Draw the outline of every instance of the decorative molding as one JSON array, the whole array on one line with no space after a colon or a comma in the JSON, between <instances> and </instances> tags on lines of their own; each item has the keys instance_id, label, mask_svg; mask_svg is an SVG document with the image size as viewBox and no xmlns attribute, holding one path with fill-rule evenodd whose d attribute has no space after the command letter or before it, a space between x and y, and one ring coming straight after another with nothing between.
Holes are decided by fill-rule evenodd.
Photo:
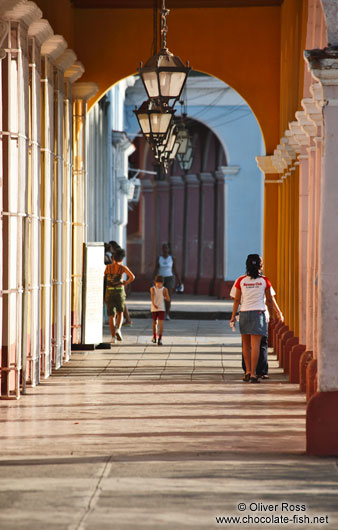
<instances>
[{"instance_id":1,"label":"decorative molding","mask_svg":"<svg viewBox=\"0 0 338 530\"><path fill-rule=\"evenodd\" d=\"M10 2L12 5L12 7L7 9L1 16L6 20L19 21L29 26L34 22L42 17L42 12L38 6L34 2L28 1L23 1L21 2ZM8 2L5 3L8 4Z\"/></svg>"},{"instance_id":2,"label":"decorative molding","mask_svg":"<svg viewBox=\"0 0 338 530\"><path fill-rule=\"evenodd\" d=\"M304 50L304 57L308 64L309 71L312 73L313 77L319 81L323 87L328 86L338 86L338 51L337 47L329 47L329 48L310 50Z\"/></svg>"},{"instance_id":3,"label":"decorative molding","mask_svg":"<svg viewBox=\"0 0 338 530\"><path fill-rule=\"evenodd\" d=\"M278 171L273 162L273 156L257 156L256 159L257 164L260 170L265 174L273 174L278 173Z\"/></svg>"},{"instance_id":4,"label":"decorative molding","mask_svg":"<svg viewBox=\"0 0 338 530\"><path fill-rule=\"evenodd\" d=\"M53 31L49 23L46 19L40 19L40 20L33 23L29 26L28 32L28 36L31 38L35 38L37 42L38 42L40 46L47 40L53 36Z\"/></svg>"},{"instance_id":5,"label":"decorative molding","mask_svg":"<svg viewBox=\"0 0 338 530\"><path fill-rule=\"evenodd\" d=\"M68 68L66 70L64 73L64 77L72 84L76 82L83 74L85 70L84 67L81 62L77 61L75 63Z\"/></svg>"},{"instance_id":6,"label":"decorative molding","mask_svg":"<svg viewBox=\"0 0 338 530\"><path fill-rule=\"evenodd\" d=\"M26 3L26 0L0 0L0 17L5 17L5 15L13 10L18 4L22 4Z\"/></svg>"},{"instance_id":7,"label":"decorative molding","mask_svg":"<svg viewBox=\"0 0 338 530\"><path fill-rule=\"evenodd\" d=\"M55 60L55 65L62 71L64 72L77 61L77 57L74 51L68 48Z\"/></svg>"},{"instance_id":8,"label":"decorative molding","mask_svg":"<svg viewBox=\"0 0 338 530\"><path fill-rule=\"evenodd\" d=\"M50 57L54 61L65 51L67 47L67 43L64 38L60 35L54 35L44 42L41 48L41 55Z\"/></svg>"},{"instance_id":9,"label":"decorative molding","mask_svg":"<svg viewBox=\"0 0 338 530\"><path fill-rule=\"evenodd\" d=\"M72 92L73 98L82 99L86 101L93 97L97 93L99 89L97 84L92 82L77 82L72 85Z\"/></svg>"},{"instance_id":10,"label":"decorative molding","mask_svg":"<svg viewBox=\"0 0 338 530\"><path fill-rule=\"evenodd\" d=\"M184 180L185 180L187 186L192 187L198 187L200 186L200 182L196 174L189 174L184 176Z\"/></svg>"},{"instance_id":11,"label":"decorative molding","mask_svg":"<svg viewBox=\"0 0 338 530\"><path fill-rule=\"evenodd\" d=\"M307 114L303 111L297 111L295 114L297 121L298 121L301 128L304 132L306 134L310 137L312 137L316 135L316 127L313 121L308 118Z\"/></svg>"},{"instance_id":12,"label":"decorative molding","mask_svg":"<svg viewBox=\"0 0 338 530\"><path fill-rule=\"evenodd\" d=\"M232 176L233 177L238 174L240 170L240 166L218 166L218 167L215 172L215 175L217 179L221 179L222 178L226 180L232 180Z\"/></svg>"}]
</instances>

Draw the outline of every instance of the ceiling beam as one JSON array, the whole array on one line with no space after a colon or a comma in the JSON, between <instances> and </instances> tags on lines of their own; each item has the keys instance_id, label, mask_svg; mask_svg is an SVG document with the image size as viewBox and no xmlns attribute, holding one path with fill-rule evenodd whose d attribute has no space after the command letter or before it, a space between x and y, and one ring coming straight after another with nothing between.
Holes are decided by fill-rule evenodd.
<instances>
[{"instance_id":1,"label":"ceiling beam","mask_svg":"<svg viewBox=\"0 0 338 530\"><path fill-rule=\"evenodd\" d=\"M284 0L166 0L166 8L239 8L260 7L281 6ZM71 4L76 8L89 9L140 9L147 8L149 9L153 7L153 0L71 0ZM159 0L159 6L162 2Z\"/></svg>"}]
</instances>

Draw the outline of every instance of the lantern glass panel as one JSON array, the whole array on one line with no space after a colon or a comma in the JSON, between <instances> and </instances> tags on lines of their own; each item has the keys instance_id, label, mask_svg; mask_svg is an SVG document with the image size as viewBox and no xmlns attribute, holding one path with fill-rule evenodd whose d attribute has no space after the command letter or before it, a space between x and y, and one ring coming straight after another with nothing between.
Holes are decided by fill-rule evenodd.
<instances>
[{"instance_id":1,"label":"lantern glass panel","mask_svg":"<svg viewBox=\"0 0 338 530\"><path fill-rule=\"evenodd\" d=\"M186 72L179 72L161 71L159 73L160 89L162 97L175 98L179 97L181 91L186 77Z\"/></svg>"},{"instance_id":2,"label":"lantern glass panel","mask_svg":"<svg viewBox=\"0 0 338 530\"><path fill-rule=\"evenodd\" d=\"M138 118L141 129L144 135L145 134L149 134L150 132L150 125L149 118L148 114L144 113L145 114L138 114Z\"/></svg>"},{"instance_id":3,"label":"lantern glass panel","mask_svg":"<svg viewBox=\"0 0 338 530\"><path fill-rule=\"evenodd\" d=\"M184 154L187 151L189 138L189 134L187 130L185 129L179 131L177 138L180 143L178 150L179 155L180 154Z\"/></svg>"},{"instance_id":4,"label":"lantern glass panel","mask_svg":"<svg viewBox=\"0 0 338 530\"><path fill-rule=\"evenodd\" d=\"M155 71L149 71L151 72L146 72L142 73L142 76L145 87L148 94L148 97L152 98L157 97L159 96L159 92L158 81L157 75Z\"/></svg>"},{"instance_id":5,"label":"lantern glass panel","mask_svg":"<svg viewBox=\"0 0 338 530\"><path fill-rule=\"evenodd\" d=\"M171 113L151 113L150 117L151 123L151 128L153 133L156 134L165 134L167 131L171 121L172 115Z\"/></svg>"}]
</instances>

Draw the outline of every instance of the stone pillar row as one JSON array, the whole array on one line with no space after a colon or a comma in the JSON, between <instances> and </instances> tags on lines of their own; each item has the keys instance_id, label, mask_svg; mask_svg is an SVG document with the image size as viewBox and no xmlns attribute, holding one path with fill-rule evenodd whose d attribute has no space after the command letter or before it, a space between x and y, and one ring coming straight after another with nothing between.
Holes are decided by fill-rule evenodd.
<instances>
[{"instance_id":1,"label":"stone pillar row","mask_svg":"<svg viewBox=\"0 0 338 530\"><path fill-rule=\"evenodd\" d=\"M337 148L338 126L338 51L333 47L304 53L313 79L310 91L312 97L302 99L302 106L304 110L296 113L296 120L290 123L283 139L272 156L258 161L262 168L271 165L266 172L278 174L278 178L269 179L282 188L292 179L299 178L299 193L280 202L281 215L289 216L289 209L299 203L299 226L298 235L299 261L295 284L285 274L277 288L285 291L282 308L287 314L286 322L275 324L273 332L273 345L281 366L289 373L290 383L298 383L307 396L307 452L316 455L338 455L338 357L337 353L338 333L337 319L338 309L338 193L337 178L338 152ZM288 303L291 298L296 299L295 292L290 293L288 284L299 291L299 300L295 307L299 324ZM289 172L297 165L295 173ZM289 259L289 268L293 266Z\"/></svg>"},{"instance_id":2,"label":"stone pillar row","mask_svg":"<svg viewBox=\"0 0 338 530\"><path fill-rule=\"evenodd\" d=\"M142 191L141 196L141 227L143 244L136 260L137 246L133 245L133 252L129 252L129 265L135 267L135 272L141 269L135 280L135 288L139 290L147 290L151 284L156 258L161 253L161 247L164 242L170 242L173 255L175 256L178 272L184 283L185 292L224 297L225 228L226 212L225 195L226 177L229 172L219 169L216 173L202 173L197 175L173 176L165 181L157 181L146 178L141 180ZM236 168L222 168L235 174L240 170ZM141 267L137 262L141 260Z\"/></svg>"},{"instance_id":3,"label":"stone pillar row","mask_svg":"<svg viewBox=\"0 0 338 530\"><path fill-rule=\"evenodd\" d=\"M73 250L72 223L85 199L85 176L79 196L72 191L73 169L81 156L85 168L85 137L80 148L77 137L73 138L73 94L84 69L62 36L55 35L47 20L42 19L42 12L34 2L22 0L8 0L0 5L0 51L2 119L1 128L1 196L3 200L1 207L1 277L0 294L1 398L17 399L28 384L36 385L42 377L49 377L53 367L57 368L70 358L71 346L71 304L77 306L78 322L81 314L76 289L72 288L72 277L76 278L72 262ZM74 261L78 265L81 261L85 229L82 230ZM93 92L93 86L87 95L80 95L84 102Z\"/></svg>"}]
</instances>

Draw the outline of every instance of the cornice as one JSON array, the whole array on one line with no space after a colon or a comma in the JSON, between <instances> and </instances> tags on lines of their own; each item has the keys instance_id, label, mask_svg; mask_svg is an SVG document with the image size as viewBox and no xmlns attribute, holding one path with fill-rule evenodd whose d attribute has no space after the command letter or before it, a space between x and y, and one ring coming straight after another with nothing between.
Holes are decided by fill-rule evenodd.
<instances>
[{"instance_id":1,"label":"cornice","mask_svg":"<svg viewBox=\"0 0 338 530\"><path fill-rule=\"evenodd\" d=\"M67 47L67 43L64 38L60 35L54 35L44 42L41 49L41 55L50 57L54 61L63 54Z\"/></svg>"},{"instance_id":2,"label":"cornice","mask_svg":"<svg viewBox=\"0 0 338 530\"><path fill-rule=\"evenodd\" d=\"M66 70L64 73L64 77L72 84L76 82L83 74L85 70L81 62L77 61L68 68Z\"/></svg>"},{"instance_id":3,"label":"cornice","mask_svg":"<svg viewBox=\"0 0 338 530\"><path fill-rule=\"evenodd\" d=\"M97 93L99 89L97 84L92 82L77 82L72 85L72 92L73 98L82 99L86 101L90 99L92 97Z\"/></svg>"},{"instance_id":4,"label":"cornice","mask_svg":"<svg viewBox=\"0 0 338 530\"><path fill-rule=\"evenodd\" d=\"M27 0L20 2L13 2L11 8L7 8L7 10L1 15L5 20L18 21L22 22L28 26L30 25L42 17L42 12L37 5L33 2Z\"/></svg>"},{"instance_id":5,"label":"cornice","mask_svg":"<svg viewBox=\"0 0 338 530\"><path fill-rule=\"evenodd\" d=\"M29 38L35 38L40 46L47 40L53 36L53 31L49 23L46 19L41 19L33 23L29 26L28 33Z\"/></svg>"}]
</instances>

